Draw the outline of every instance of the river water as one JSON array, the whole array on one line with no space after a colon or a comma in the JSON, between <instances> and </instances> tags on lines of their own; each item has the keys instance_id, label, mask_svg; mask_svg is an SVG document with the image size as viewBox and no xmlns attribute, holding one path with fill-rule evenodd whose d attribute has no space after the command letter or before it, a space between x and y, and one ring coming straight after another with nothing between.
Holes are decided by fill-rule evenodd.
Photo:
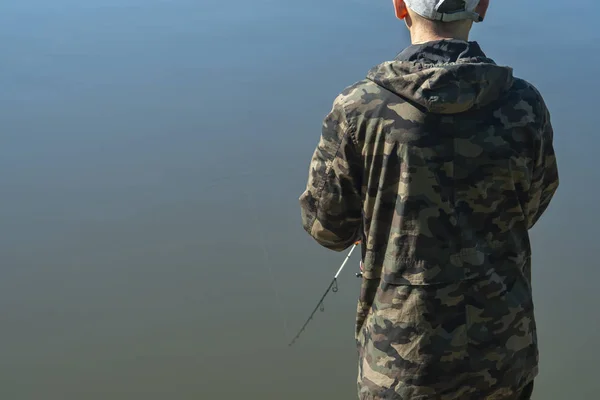
<instances>
[{"instance_id":1,"label":"river water","mask_svg":"<svg viewBox=\"0 0 600 400\"><path fill-rule=\"evenodd\" d=\"M0 106L0 398L8 400L321 399L356 399L356 354L353 337L354 314L359 282L353 275L358 266L357 252L339 281L340 292L327 298L325 312L318 314L294 348L286 346L315 305L345 256L318 247L301 229L298 199L306 182L310 157L319 137L322 120L336 95L380 62L392 58L409 43L403 24L394 19L391 2L331 1L103 0L8 0L0 11L0 47L2 64ZM486 22L475 27L473 37L496 63L513 66L517 76L530 80L542 91L552 113L562 184L548 212L532 234L534 250L534 285L541 351L541 373L536 385L536 400L596 399L596 365L600 356L598 319L600 270L595 237L600 221L597 205L600 177L596 162L600 139L597 125L599 40L594 17L600 10L596 2L581 0L575 8L558 1L545 1L543 10L516 0L493 2Z\"/></svg>"}]
</instances>

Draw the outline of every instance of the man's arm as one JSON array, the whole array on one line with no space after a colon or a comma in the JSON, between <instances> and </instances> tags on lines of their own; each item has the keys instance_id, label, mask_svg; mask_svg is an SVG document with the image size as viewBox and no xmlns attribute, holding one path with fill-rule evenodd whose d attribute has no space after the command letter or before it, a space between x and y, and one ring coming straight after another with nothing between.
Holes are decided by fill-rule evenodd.
<instances>
[{"instance_id":1,"label":"man's arm","mask_svg":"<svg viewBox=\"0 0 600 400\"><path fill-rule=\"evenodd\" d=\"M303 227L319 244L331 250L342 251L348 248L361 237L362 215L361 179L362 171L360 152L357 148L343 107L338 96L331 111L325 118L319 143L312 157L308 182L305 192L301 195L300 200Z\"/></svg>"},{"instance_id":2,"label":"man's arm","mask_svg":"<svg viewBox=\"0 0 600 400\"><path fill-rule=\"evenodd\" d=\"M556 157L553 145L553 137L554 135L549 113L542 99L543 113L543 120L541 136L534 153L534 162L532 180L532 184L530 189L528 207L528 228L531 229L538 221L548 207L559 186L559 178Z\"/></svg>"}]
</instances>

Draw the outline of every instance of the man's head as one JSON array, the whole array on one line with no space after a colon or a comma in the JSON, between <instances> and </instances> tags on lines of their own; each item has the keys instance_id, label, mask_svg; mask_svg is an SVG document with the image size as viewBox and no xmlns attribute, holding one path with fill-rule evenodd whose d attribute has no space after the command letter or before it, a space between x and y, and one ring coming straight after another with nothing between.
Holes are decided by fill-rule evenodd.
<instances>
[{"instance_id":1,"label":"man's head","mask_svg":"<svg viewBox=\"0 0 600 400\"><path fill-rule=\"evenodd\" d=\"M407 26L410 31L413 43L419 43L432 40L443 39L458 39L467 40L473 23L483 21L489 5L489 0L393 0L395 10L397 18L405 20Z\"/></svg>"}]
</instances>

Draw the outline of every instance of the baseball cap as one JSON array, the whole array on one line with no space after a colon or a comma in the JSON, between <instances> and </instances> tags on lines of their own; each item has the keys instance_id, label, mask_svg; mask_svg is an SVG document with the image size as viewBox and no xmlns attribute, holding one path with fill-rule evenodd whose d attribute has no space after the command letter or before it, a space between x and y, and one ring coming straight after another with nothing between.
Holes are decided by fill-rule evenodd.
<instances>
[{"instance_id":1,"label":"baseball cap","mask_svg":"<svg viewBox=\"0 0 600 400\"><path fill-rule=\"evenodd\" d=\"M474 11L480 0L405 0L406 6L414 12L427 19L447 22L470 19L480 23L481 17Z\"/></svg>"}]
</instances>

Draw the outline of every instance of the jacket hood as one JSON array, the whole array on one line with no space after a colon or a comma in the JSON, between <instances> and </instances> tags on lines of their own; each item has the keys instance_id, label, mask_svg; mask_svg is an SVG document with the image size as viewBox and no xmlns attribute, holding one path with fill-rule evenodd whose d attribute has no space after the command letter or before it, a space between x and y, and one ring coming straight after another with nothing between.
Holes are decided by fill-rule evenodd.
<instances>
[{"instance_id":1,"label":"jacket hood","mask_svg":"<svg viewBox=\"0 0 600 400\"><path fill-rule=\"evenodd\" d=\"M382 63L369 71L367 79L407 100L423 107L429 112L440 114L454 114L485 106L500 98L513 84L513 70L509 67L499 66L492 60L486 57L476 42L467 42L456 40L444 40L418 45L410 46L393 60Z\"/></svg>"}]
</instances>

